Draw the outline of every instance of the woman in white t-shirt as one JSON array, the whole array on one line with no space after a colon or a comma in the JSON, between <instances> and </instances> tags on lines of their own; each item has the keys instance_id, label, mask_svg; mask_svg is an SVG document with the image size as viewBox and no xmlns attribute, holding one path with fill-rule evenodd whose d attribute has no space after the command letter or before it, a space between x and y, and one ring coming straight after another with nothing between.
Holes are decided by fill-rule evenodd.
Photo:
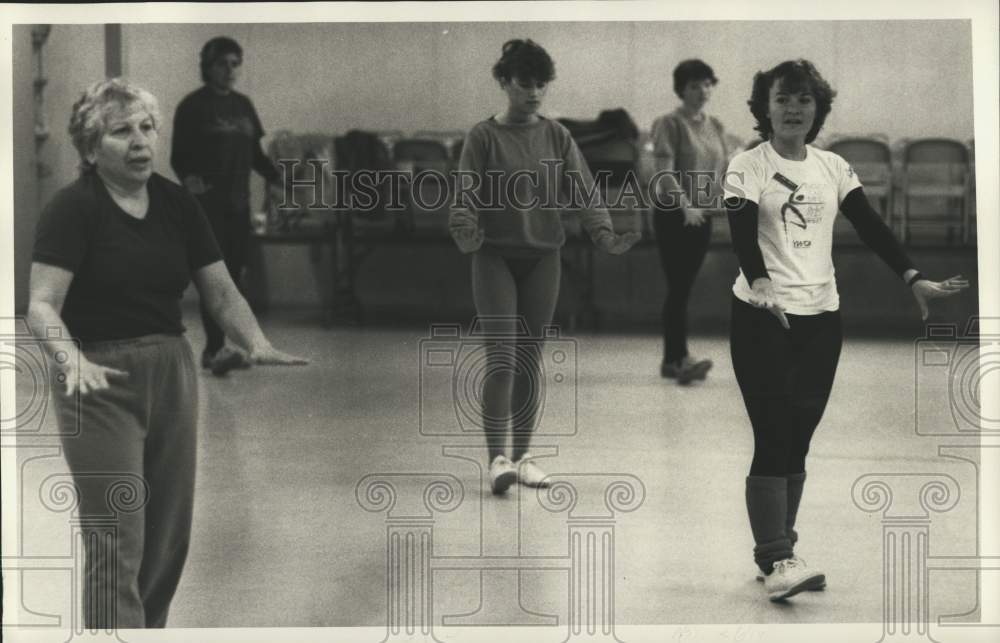
<instances>
[{"instance_id":1,"label":"woman in white t-shirt","mask_svg":"<svg viewBox=\"0 0 1000 643\"><path fill-rule=\"evenodd\" d=\"M725 180L725 197L734 245L742 269L733 287L731 341L732 362L754 432L754 456L746 483L746 505L755 543L754 556L770 599L776 602L802 591L825 587L825 575L809 567L792 552L797 538L794 526L805 479L805 459L813 432L820 421L831 390L842 342L839 302L832 259L832 229L838 209L850 220L863 242L888 264L912 290L926 320L928 300L953 295L969 286L960 275L939 283L924 279L869 202L853 169L840 156L811 146L830 111L835 93L809 61L788 61L755 76L750 104L763 143L733 158Z\"/></svg>"}]
</instances>

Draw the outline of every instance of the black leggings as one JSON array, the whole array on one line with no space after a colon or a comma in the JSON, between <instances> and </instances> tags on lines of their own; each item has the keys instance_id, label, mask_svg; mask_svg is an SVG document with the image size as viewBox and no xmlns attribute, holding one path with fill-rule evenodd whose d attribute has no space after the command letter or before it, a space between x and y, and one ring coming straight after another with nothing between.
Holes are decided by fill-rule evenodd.
<instances>
[{"instance_id":1,"label":"black leggings","mask_svg":"<svg viewBox=\"0 0 1000 643\"><path fill-rule=\"evenodd\" d=\"M652 215L662 268L667 282L667 293L662 310L662 328L665 362L674 362L688 355L687 342L687 305L693 284L707 252L712 229L711 218L707 217L703 224L696 226L684 226L683 210L677 209L663 210L657 208Z\"/></svg>"},{"instance_id":2,"label":"black leggings","mask_svg":"<svg viewBox=\"0 0 1000 643\"><path fill-rule=\"evenodd\" d=\"M247 261L250 230L249 208L235 210L230 206L220 205L218 197L213 197L211 191L205 195L199 195L199 200L207 216L233 282L240 288L242 273ZM201 305L201 317L206 336L206 353L213 354L223 347L225 340L224 332L209 313L202 298Z\"/></svg>"},{"instance_id":3,"label":"black leggings","mask_svg":"<svg viewBox=\"0 0 1000 643\"><path fill-rule=\"evenodd\" d=\"M823 415L832 386L842 345L841 319L839 311L810 315L787 315L791 330L785 330L775 316L766 310L756 308L733 296L730 346L733 366L754 432L754 455L749 476L780 476L803 473L811 438Z\"/></svg>"}]
</instances>

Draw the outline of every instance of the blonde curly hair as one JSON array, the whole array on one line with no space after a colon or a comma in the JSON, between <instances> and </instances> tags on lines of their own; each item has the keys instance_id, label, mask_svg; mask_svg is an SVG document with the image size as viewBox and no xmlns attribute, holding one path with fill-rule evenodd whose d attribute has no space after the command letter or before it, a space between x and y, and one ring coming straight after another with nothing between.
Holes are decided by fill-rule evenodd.
<instances>
[{"instance_id":1,"label":"blonde curly hair","mask_svg":"<svg viewBox=\"0 0 1000 643\"><path fill-rule=\"evenodd\" d=\"M93 170L94 166L86 157L94 151L105 132L109 116L116 111L129 109L137 105L151 117L154 126L158 131L161 120L157 99L149 91L132 84L120 77L95 82L87 88L73 106L68 131L81 159L80 165L81 173Z\"/></svg>"}]
</instances>

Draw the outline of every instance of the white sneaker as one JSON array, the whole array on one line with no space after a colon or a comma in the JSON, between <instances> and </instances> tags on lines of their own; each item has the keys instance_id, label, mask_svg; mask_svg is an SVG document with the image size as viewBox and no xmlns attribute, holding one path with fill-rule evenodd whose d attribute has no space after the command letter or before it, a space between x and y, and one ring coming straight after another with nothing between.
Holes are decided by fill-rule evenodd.
<instances>
[{"instance_id":1,"label":"white sneaker","mask_svg":"<svg viewBox=\"0 0 1000 643\"><path fill-rule=\"evenodd\" d=\"M774 565L772 572L764 577L764 585L770 601L781 601L802 591L818 589L825 585L825 576L819 572L809 570L801 558L794 557L788 559L777 561Z\"/></svg>"},{"instance_id":2,"label":"white sneaker","mask_svg":"<svg viewBox=\"0 0 1000 643\"><path fill-rule=\"evenodd\" d=\"M506 456L498 455L493 461L490 466L489 473L492 492L499 495L505 493L508 488L518 479L518 472L514 465Z\"/></svg>"},{"instance_id":3,"label":"white sneaker","mask_svg":"<svg viewBox=\"0 0 1000 643\"><path fill-rule=\"evenodd\" d=\"M516 464L518 480L521 484L531 487L541 487L546 488L550 486L550 482L546 479L547 475L534 463L531 455L526 453L522 457Z\"/></svg>"},{"instance_id":4,"label":"white sneaker","mask_svg":"<svg viewBox=\"0 0 1000 643\"><path fill-rule=\"evenodd\" d=\"M826 589L825 574L816 570L812 570L816 573L821 574L824 578L823 582L817 586L806 588L810 591L820 591ZM757 582L763 583L765 580L765 574L757 567L755 567L756 576L755 578ZM806 566L805 561L796 555L793 555L793 559L797 560L802 566Z\"/></svg>"}]
</instances>

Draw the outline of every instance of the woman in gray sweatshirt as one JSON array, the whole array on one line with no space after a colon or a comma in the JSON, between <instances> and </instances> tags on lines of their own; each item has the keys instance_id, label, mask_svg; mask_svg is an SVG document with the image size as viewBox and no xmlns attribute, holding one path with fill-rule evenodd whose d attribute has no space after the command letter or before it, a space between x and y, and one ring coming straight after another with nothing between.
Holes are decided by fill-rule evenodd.
<instances>
[{"instance_id":1,"label":"woman in gray sweatshirt","mask_svg":"<svg viewBox=\"0 0 1000 643\"><path fill-rule=\"evenodd\" d=\"M472 254L472 287L480 328L492 338L487 344L482 396L483 427L486 434L492 491L500 495L515 481L532 487L546 486L546 475L532 460L528 450L544 385L540 362L545 327L551 323L558 296L560 280L560 250L566 239L561 215L564 210L574 210L595 245L612 254L624 254L639 238L638 233L615 234L607 210L594 202L593 178L582 155L565 126L538 114L548 83L555 78L554 62L545 50L531 40L511 40L504 44L500 60L493 66L493 74L509 101L506 110L475 125L467 135L459 165L459 191L450 215L450 231L461 252ZM505 454L508 425L512 434L511 458Z\"/></svg>"}]
</instances>

